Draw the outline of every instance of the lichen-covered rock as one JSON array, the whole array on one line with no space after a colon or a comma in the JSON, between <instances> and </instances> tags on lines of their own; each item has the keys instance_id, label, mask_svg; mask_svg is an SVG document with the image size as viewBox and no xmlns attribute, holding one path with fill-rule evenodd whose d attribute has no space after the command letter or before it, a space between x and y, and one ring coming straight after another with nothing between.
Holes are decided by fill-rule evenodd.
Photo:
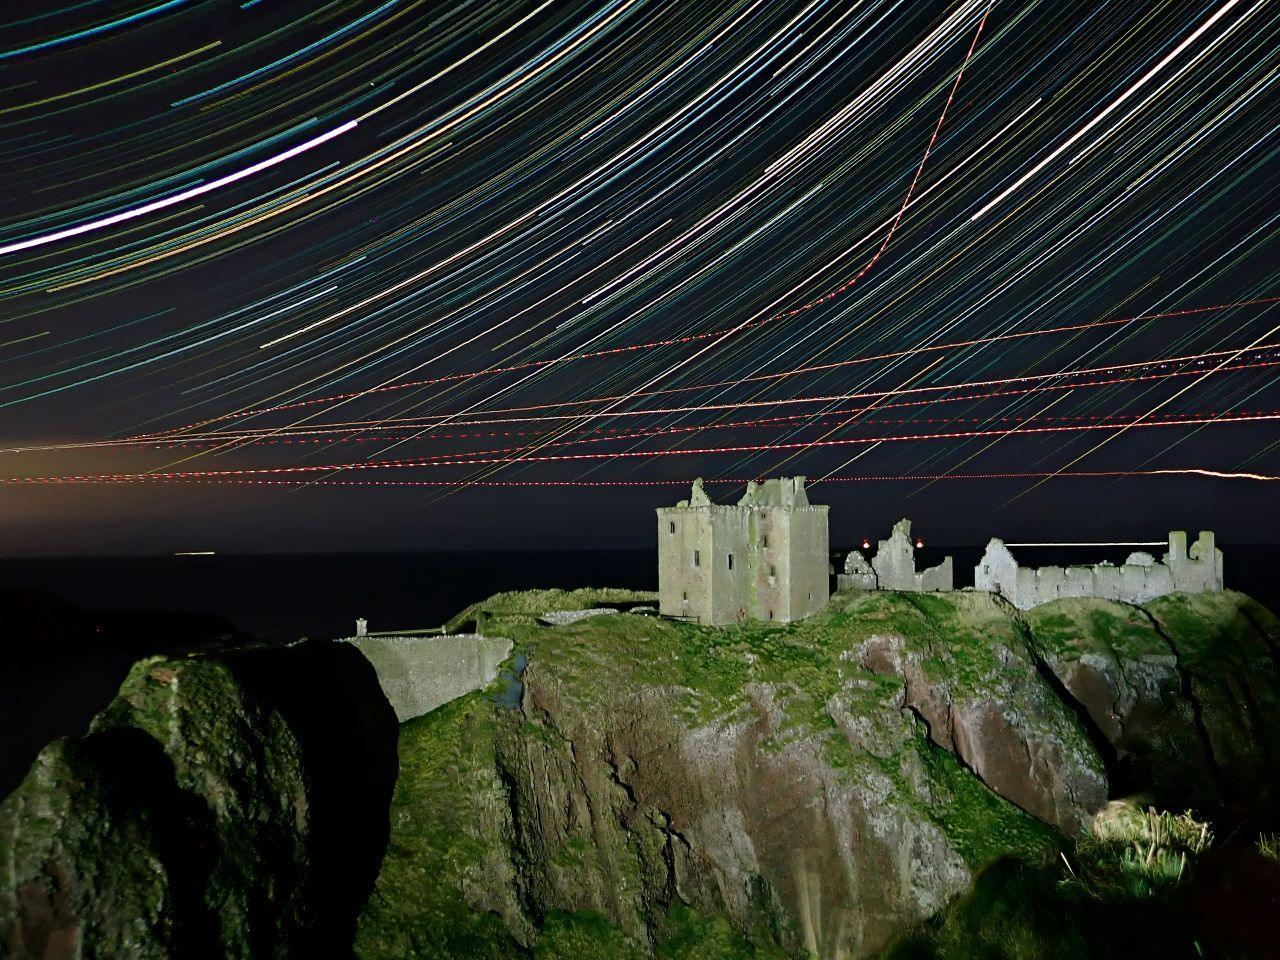
<instances>
[{"instance_id":1,"label":"lichen-covered rock","mask_svg":"<svg viewBox=\"0 0 1280 960\"><path fill-rule=\"evenodd\" d=\"M1205 738L1220 769L1268 783L1262 764L1276 740L1274 620L1254 604L1226 595L1166 599L1150 609L1075 599L1022 614L996 597L974 592L928 595L881 592L836 595L823 613L795 624L747 624L721 629L622 615L603 615L556 627L506 619L524 669L513 696L478 693L403 727L390 848L358 929L357 954L365 960L396 957L606 956L671 956L671 917L683 911L728 922L739 942L705 957L773 955L856 958L873 955L923 918L943 910L988 867L1013 855L1047 877L1056 868L1042 858L1079 831L1115 791L1163 784L1174 807L1205 764L1198 740ZM1264 738L1260 753L1250 753L1250 736Z\"/></svg>"},{"instance_id":2,"label":"lichen-covered rock","mask_svg":"<svg viewBox=\"0 0 1280 960\"><path fill-rule=\"evenodd\" d=\"M139 664L86 738L51 745L0 814L0 957L306 957L345 954L360 902L354 952L364 960L385 958L780 957L871 957L918 921L938 914L943 934L958 914L946 906L982 877L1039 877L1052 896L1053 854L1116 790L1153 789L1170 808L1202 796L1224 808L1273 798L1280 741L1280 665L1275 618L1239 594L1165 597L1145 608L1071 600L1023 614L987 594L838 594L824 612L796 624L748 623L721 629L613 612L548 627L535 614L600 604L597 594L506 596L473 609L503 617L517 655L497 683L400 726L395 795L395 720L368 662L345 643Z\"/></svg>"},{"instance_id":3,"label":"lichen-covered rock","mask_svg":"<svg viewBox=\"0 0 1280 960\"><path fill-rule=\"evenodd\" d=\"M1270 759L1280 754L1280 630L1273 615L1243 594L1228 591L1195 595L1177 594L1155 599L1144 608L1105 600L1080 599L1055 601L1024 613L1034 646L1114 751L1113 793L1141 790L1161 807L1193 806L1203 811L1219 811L1247 800L1255 808L1264 807L1274 793L1276 776Z\"/></svg>"},{"instance_id":4,"label":"lichen-covered rock","mask_svg":"<svg viewBox=\"0 0 1280 960\"><path fill-rule=\"evenodd\" d=\"M1176 656L1155 628L1150 617L1142 608L1103 599L1082 598L1053 601L1023 613L1036 649L1070 693L1082 706L1122 760L1139 748L1147 731L1167 713L1171 699L1178 695L1179 681Z\"/></svg>"},{"instance_id":5,"label":"lichen-covered rock","mask_svg":"<svg viewBox=\"0 0 1280 960\"><path fill-rule=\"evenodd\" d=\"M103 741L82 745L66 740L55 741L41 752L21 788L0 807L0 839L6 876L0 888L0 957L16 958L165 958L176 955L181 942L172 922L174 898L182 895L171 883L164 829L155 822L165 795L146 796L147 780L125 784L103 774L100 752L134 752L135 769L142 772L157 758L145 743L122 738L113 743Z\"/></svg>"},{"instance_id":6,"label":"lichen-covered rock","mask_svg":"<svg viewBox=\"0 0 1280 960\"><path fill-rule=\"evenodd\" d=\"M8 929L0 935L14 957L77 956L145 957L170 955L251 958L286 956L305 923L302 893L308 868L306 841L308 809L296 739L277 712L247 695L226 664L214 659L169 660L153 658L136 663L112 704L93 723L90 734L79 744L63 742L47 749L18 791L3 804L2 856L13 868L0 896L12 899L0 915ZM79 939L81 952L58 953L71 935Z\"/></svg>"},{"instance_id":7,"label":"lichen-covered rock","mask_svg":"<svg viewBox=\"0 0 1280 960\"><path fill-rule=\"evenodd\" d=\"M302 897L307 868L308 801L297 740L279 712L270 705L250 697L225 663L211 659L169 661L157 659L136 664L114 702L92 723L91 733L119 728L142 730L161 744L172 765L177 790L189 798L192 837L204 832L215 845L201 899L201 908L218 918L218 935L225 957L282 956L306 921Z\"/></svg>"},{"instance_id":8,"label":"lichen-covered rock","mask_svg":"<svg viewBox=\"0 0 1280 960\"><path fill-rule=\"evenodd\" d=\"M1185 756L1197 755L1188 743L1199 746L1200 769L1214 787L1219 803L1228 808L1249 807L1255 809L1279 801L1276 760L1280 758L1280 626L1273 615L1250 598L1233 591L1195 595L1177 594L1156 599L1147 605L1153 621L1175 656L1180 677L1179 706L1151 731L1152 750L1164 762L1179 770L1187 764L1176 759L1178 750Z\"/></svg>"}]
</instances>

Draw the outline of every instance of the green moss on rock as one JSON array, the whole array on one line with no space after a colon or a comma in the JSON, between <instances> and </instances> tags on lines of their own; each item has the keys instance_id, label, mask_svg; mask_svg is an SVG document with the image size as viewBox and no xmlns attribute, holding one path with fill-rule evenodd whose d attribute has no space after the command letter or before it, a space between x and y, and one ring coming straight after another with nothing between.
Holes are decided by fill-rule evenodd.
<instances>
[{"instance_id":1,"label":"green moss on rock","mask_svg":"<svg viewBox=\"0 0 1280 960\"><path fill-rule=\"evenodd\" d=\"M898 925L925 915L963 887L971 871L1007 853L1040 861L1056 852L1055 831L994 792L938 743L903 704L903 676L886 674L863 659L867 645L889 635L973 697L998 679L1021 635L989 598L876 595L840 599L820 615L792 624L748 623L720 629L627 614L606 615L549 627L521 614L499 622L527 664L516 710L478 693L404 727L391 844L375 894L360 923L361 957L494 955L505 950L585 950L584 941L661 956L676 940L708 957L840 952L855 928L862 943L881 941ZM530 611L546 607L540 591L525 598L505 594L474 609ZM420 892L425 876L436 878L430 893Z\"/></svg>"},{"instance_id":2,"label":"green moss on rock","mask_svg":"<svg viewBox=\"0 0 1280 960\"><path fill-rule=\"evenodd\" d=\"M494 763L492 705L480 694L471 694L401 726L399 745L400 770L391 804L391 837L376 884L357 926L355 951L364 960L379 958L510 957L519 947L500 915L472 906L477 888L503 889L512 880L499 861L497 875L489 879L480 875L494 866L491 845L498 842L499 830L487 834L485 817L504 802Z\"/></svg>"},{"instance_id":3,"label":"green moss on rock","mask_svg":"<svg viewBox=\"0 0 1280 960\"><path fill-rule=\"evenodd\" d=\"M475 622L478 616L534 618L550 611L575 611L620 604L657 602L657 593L652 591L641 591L619 588L580 588L569 590L551 588L547 589L501 592L468 606L446 622L446 632L455 632Z\"/></svg>"}]
</instances>

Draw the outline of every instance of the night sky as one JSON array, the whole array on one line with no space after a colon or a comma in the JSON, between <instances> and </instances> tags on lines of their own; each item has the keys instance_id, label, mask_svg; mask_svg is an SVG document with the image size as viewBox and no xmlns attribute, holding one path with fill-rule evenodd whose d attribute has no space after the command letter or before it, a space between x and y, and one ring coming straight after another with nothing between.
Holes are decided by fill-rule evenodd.
<instances>
[{"instance_id":1,"label":"night sky","mask_svg":"<svg viewBox=\"0 0 1280 960\"><path fill-rule=\"evenodd\" d=\"M832 543L883 535L900 515L935 544L1007 539L1155 540L1171 527L1217 529L1221 542L1280 541L1280 5L1264 2L888 2L749 0L534 0L10 0L0 37L0 554L650 546L654 506L678 500L696 475L727 500L751 477L805 473L813 500L832 504Z\"/></svg>"}]
</instances>

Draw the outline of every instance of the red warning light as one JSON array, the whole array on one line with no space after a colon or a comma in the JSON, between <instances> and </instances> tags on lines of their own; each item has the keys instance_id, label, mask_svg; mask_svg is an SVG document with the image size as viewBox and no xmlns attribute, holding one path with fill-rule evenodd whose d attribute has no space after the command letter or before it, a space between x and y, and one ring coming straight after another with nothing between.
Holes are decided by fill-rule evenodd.
<instances>
[{"instance_id":1,"label":"red warning light","mask_svg":"<svg viewBox=\"0 0 1280 960\"><path fill-rule=\"evenodd\" d=\"M922 549L924 546L923 540L918 538L915 542L915 547L918 549Z\"/></svg>"},{"instance_id":2,"label":"red warning light","mask_svg":"<svg viewBox=\"0 0 1280 960\"><path fill-rule=\"evenodd\" d=\"M864 539L862 542L862 549L867 550L865 549L870 549L871 545L868 539Z\"/></svg>"}]
</instances>

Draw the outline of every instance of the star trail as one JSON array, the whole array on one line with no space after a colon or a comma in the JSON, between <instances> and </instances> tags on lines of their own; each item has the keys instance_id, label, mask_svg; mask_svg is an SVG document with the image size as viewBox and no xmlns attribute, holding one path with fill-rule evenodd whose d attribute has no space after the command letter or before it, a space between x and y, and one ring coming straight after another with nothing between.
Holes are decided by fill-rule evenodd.
<instances>
[{"instance_id":1,"label":"star trail","mask_svg":"<svg viewBox=\"0 0 1280 960\"><path fill-rule=\"evenodd\" d=\"M1199 524L1245 540L1280 538L1272 482L1280 473L1280 8L1263 0L1196 3L905 2L342 0L71 0L7 5L0 20L0 527L13 550L164 548L178 534L245 549L491 545L646 545L654 507L699 475L729 496L750 478L799 472L861 532L909 513L933 543L1005 534L1038 540L1133 536Z\"/></svg>"}]
</instances>

